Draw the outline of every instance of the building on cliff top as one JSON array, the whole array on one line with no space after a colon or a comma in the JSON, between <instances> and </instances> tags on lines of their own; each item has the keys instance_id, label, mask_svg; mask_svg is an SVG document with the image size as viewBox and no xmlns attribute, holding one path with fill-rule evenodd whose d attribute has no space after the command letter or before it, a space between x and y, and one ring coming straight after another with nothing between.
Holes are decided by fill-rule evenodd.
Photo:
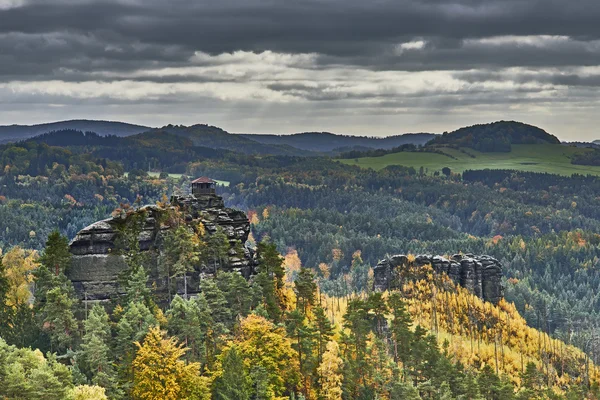
<instances>
[{"instance_id":1,"label":"building on cliff top","mask_svg":"<svg viewBox=\"0 0 600 400\"><path fill-rule=\"evenodd\" d=\"M138 238L140 251L148 253L147 267L149 274L149 286L154 287L158 299L169 302L165 295L168 291L167 282L161 272L159 263L163 249L163 237L170 228L162 222L164 214L174 207L181 211L186 222L191 227L202 224L209 236L221 229L228 239L230 246L227 259L213 259L208 251L206 259L194 266L194 270L181 282L177 283L176 293L194 295L200 291L200 282L203 276L214 274L216 270L238 272L247 279L256 273L258 263L254 249L246 244L250 230L250 224L245 212L224 206L223 198L215 194L215 181L203 177L192 182L193 195L173 195L170 204L164 206L152 205L143 206L136 211L144 216ZM92 224L78 232L70 244L72 263L67 275L72 280L77 296L83 301L98 302L106 302L124 294L124 289L119 282L119 276L128 268L124 255L118 251L120 230L127 217L115 216Z\"/></svg>"},{"instance_id":2,"label":"building on cliff top","mask_svg":"<svg viewBox=\"0 0 600 400\"><path fill-rule=\"evenodd\" d=\"M216 194L215 186L217 182L207 177L203 176L192 181L191 183L192 189L192 193L194 196L199 195L212 195Z\"/></svg>"}]
</instances>

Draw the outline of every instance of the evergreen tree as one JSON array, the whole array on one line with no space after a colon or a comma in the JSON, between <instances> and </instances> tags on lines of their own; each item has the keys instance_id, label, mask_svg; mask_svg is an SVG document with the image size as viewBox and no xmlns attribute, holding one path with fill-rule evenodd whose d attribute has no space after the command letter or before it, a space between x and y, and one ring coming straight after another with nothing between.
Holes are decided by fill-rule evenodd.
<instances>
[{"instance_id":1,"label":"evergreen tree","mask_svg":"<svg viewBox=\"0 0 600 400\"><path fill-rule=\"evenodd\" d=\"M49 234L44 250L44 251L39 260L41 266L51 272L54 276L58 276L67 272L71 264L71 254L69 248L69 242L67 237L62 235L56 230Z\"/></svg>"},{"instance_id":2,"label":"evergreen tree","mask_svg":"<svg viewBox=\"0 0 600 400\"><path fill-rule=\"evenodd\" d=\"M116 326L115 351L118 364L118 371L123 381L130 381L132 372L131 369L131 364L134 358L136 348L134 343L142 340L152 326L158 324L154 316L144 303L139 302L129 303Z\"/></svg>"},{"instance_id":3,"label":"evergreen tree","mask_svg":"<svg viewBox=\"0 0 600 400\"><path fill-rule=\"evenodd\" d=\"M305 315L298 309L288 313L286 322L287 326L287 334L292 340L292 348L297 351L299 370L302 377L302 393L307 397L309 389L312 385L312 381L314 376L314 370L319 365L313 351L316 346L316 337L314 329L307 322Z\"/></svg>"},{"instance_id":4,"label":"evergreen tree","mask_svg":"<svg viewBox=\"0 0 600 400\"><path fill-rule=\"evenodd\" d=\"M421 400L421 396L420 396L418 391L411 382L397 381L392 386L390 393L390 400Z\"/></svg>"},{"instance_id":5,"label":"evergreen tree","mask_svg":"<svg viewBox=\"0 0 600 400\"><path fill-rule=\"evenodd\" d=\"M47 292L47 298L42 311L43 317L43 329L49 333L50 338L53 351L64 353L73 346L78 334L78 323L73 313L74 301L69 296L69 294L60 287L55 287Z\"/></svg>"},{"instance_id":6,"label":"evergreen tree","mask_svg":"<svg viewBox=\"0 0 600 400\"><path fill-rule=\"evenodd\" d=\"M236 319L247 316L250 312L252 304L252 291L246 279L240 274L236 272L221 272L215 279L218 287L223 293L227 301L230 312L233 319Z\"/></svg>"},{"instance_id":7,"label":"evergreen tree","mask_svg":"<svg viewBox=\"0 0 600 400\"><path fill-rule=\"evenodd\" d=\"M412 332L410 329L411 319L406 308L406 306L399 293L395 292L388 297L388 304L392 314L391 327L392 341L394 360L402 362L404 372L404 376L406 373L406 367L408 363L411 352Z\"/></svg>"},{"instance_id":8,"label":"evergreen tree","mask_svg":"<svg viewBox=\"0 0 600 400\"><path fill-rule=\"evenodd\" d=\"M186 356L189 361L197 361L206 362L206 343L209 328L214 325L209 307L203 294L202 294L190 300L186 300L176 295L171 303L170 309L166 312L168 331L170 335L175 336L190 349Z\"/></svg>"},{"instance_id":9,"label":"evergreen tree","mask_svg":"<svg viewBox=\"0 0 600 400\"><path fill-rule=\"evenodd\" d=\"M244 366L243 361L236 346L234 344L221 355L220 373L215 380L213 386L213 398L217 400L249 400L251 393L251 382Z\"/></svg>"},{"instance_id":10,"label":"evergreen tree","mask_svg":"<svg viewBox=\"0 0 600 400\"><path fill-rule=\"evenodd\" d=\"M286 307L282 300L281 292L284 286L283 279L285 275L283 264L284 259L277 251L275 244L266 242L260 242L258 246L259 272L256 277L255 282L260 289L262 302L271 319L276 322L280 321L282 314Z\"/></svg>"},{"instance_id":11,"label":"evergreen tree","mask_svg":"<svg viewBox=\"0 0 600 400\"><path fill-rule=\"evenodd\" d=\"M207 249L205 259L210 264L212 264L213 273L217 274L218 270L217 264L218 266L225 267L229 265L229 251L231 246L227 235L221 226L217 226L216 231L211 234L207 235L206 240Z\"/></svg>"},{"instance_id":12,"label":"evergreen tree","mask_svg":"<svg viewBox=\"0 0 600 400\"><path fill-rule=\"evenodd\" d=\"M199 263L205 247L204 244L198 235L184 223L171 230L166 233L163 245L164 252L159 261L163 271L167 278L167 282L169 301L172 299L172 281L193 271L195 266ZM184 280L184 286L188 280ZM187 294L187 287L184 288Z\"/></svg>"},{"instance_id":13,"label":"evergreen tree","mask_svg":"<svg viewBox=\"0 0 600 400\"><path fill-rule=\"evenodd\" d=\"M333 336L334 332L334 328L331 322L327 316L324 309L320 306L319 306L314 309L314 318L312 322L313 328L315 332L316 336L317 344L317 360L318 364L321 364L323 355L326 350L327 345Z\"/></svg>"},{"instance_id":14,"label":"evergreen tree","mask_svg":"<svg viewBox=\"0 0 600 400\"><path fill-rule=\"evenodd\" d=\"M294 282L294 290L297 300L297 306L305 316L309 308L314 305L316 297L317 287L315 280L314 274L309 268L301 268Z\"/></svg>"},{"instance_id":15,"label":"evergreen tree","mask_svg":"<svg viewBox=\"0 0 600 400\"><path fill-rule=\"evenodd\" d=\"M111 399L117 399L122 398L123 394L118 385L116 373L113 364L113 358L109 344L111 339L111 334L108 315L102 306L95 304L91 310L87 319L84 323L85 329L85 333L82 338L80 354L81 361L84 366L84 370L88 371L92 383L106 389Z\"/></svg>"}]
</instances>

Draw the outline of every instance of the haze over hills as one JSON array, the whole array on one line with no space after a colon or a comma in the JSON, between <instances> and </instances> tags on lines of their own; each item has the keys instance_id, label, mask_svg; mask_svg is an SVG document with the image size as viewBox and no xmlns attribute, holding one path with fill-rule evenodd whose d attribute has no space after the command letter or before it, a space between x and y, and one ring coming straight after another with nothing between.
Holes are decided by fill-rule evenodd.
<instances>
[{"instance_id":1,"label":"haze over hills","mask_svg":"<svg viewBox=\"0 0 600 400\"><path fill-rule=\"evenodd\" d=\"M404 144L424 145L436 135L429 133L407 134L379 138L373 137L341 135L325 132L310 132L287 135L247 134L238 134L230 133L221 128L204 124L198 124L190 126L178 125L169 125L159 128L110 121L72 120L34 125L20 125L0 126L0 144L30 139L43 135L42 141L52 144L71 145L65 142L65 137L75 131L84 132L92 132L97 135L74 135L78 145L88 142L92 144L104 136L130 137L150 133L164 133L189 139L190 146L229 150L249 154L261 154L307 156L357 149L391 149ZM58 135L50 136L44 135L55 131L63 131Z\"/></svg>"},{"instance_id":2,"label":"haze over hills","mask_svg":"<svg viewBox=\"0 0 600 400\"><path fill-rule=\"evenodd\" d=\"M134 145L136 137L142 140L150 134L161 134L162 148L173 148L173 146L198 147L227 150L247 154L289 155L294 156L336 155L348 151L362 152L375 150L396 151L403 145L427 146L431 149L440 146L449 146L464 147L484 152L510 152L512 144L559 144L558 138L535 126L513 121L502 121L465 127L452 132L441 135L430 133L413 133L383 137L376 137L341 135L327 132L307 132L287 135L281 134L237 134L228 132L221 128L205 124L198 124L190 126L178 125L169 125L159 128L155 128L118 122L85 120L71 120L30 126L20 125L0 126L0 144L28 139L42 135L40 140L52 145L68 146L75 145L115 146L100 139L105 136L130 137L135 140L126 142L128 146ZM92 132L96 135L77 135L73 137L76 142L68 142L68 134L75 132ZM173 140L173 145L165 146L165 141L177 137L184 138L184 141ZM58 135L45 135L43 134L60 131Z\"/></svg>"},{"instance_id":3,"label":"haze over hills","mask_svg":"<svg viewBox=\"0 0 600 400\"><path fill-rule=\"evenodd\" d=\"M69 120L33 125L8 125L0 126L0 143L24 140L36 136L53 131L62 130L76 130L84 132L94 132L102 136L111 135L122 137L137 134L151 129L150 127L115 121L91 120Z\"/></svg>"},{"instance_id":4,"label":"haze over hills","mask_svg":"<svg viewBox=\"0 0 600 400\"><path fill-rule=\"evenodd\" d=\"M391 149L405 144L424 145L437 135L430 133L412 133L383 137L372 137L362 136L340 135L327 132L305 132L288 135L262 134L241 134L239 135L266 144L285 144L296 148L313 151L326 152L338 150L342 148L347 149L353 148L378 149Z\"/></svg>"}]
</instances>

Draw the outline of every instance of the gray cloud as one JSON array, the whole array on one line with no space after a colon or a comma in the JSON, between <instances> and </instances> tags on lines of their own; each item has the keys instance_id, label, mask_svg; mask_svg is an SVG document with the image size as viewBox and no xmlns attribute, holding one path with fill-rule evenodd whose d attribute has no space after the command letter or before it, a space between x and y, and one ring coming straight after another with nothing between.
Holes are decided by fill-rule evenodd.
<instances>
[{"instance_id":1,"label":"gray cloud","mask_svg":"<svg viewBox=\"0 0 600 400\"><path fill-rule=\"evenodd\" d=\"M600 3L596 0L565 2L561 0L406 0L369 2L354 0L235 0L231 1L153 0L0 0L0 101L4 110L0 123L27 122L27 105L35 105L40 120L55 111L56 119L94 112L113 114L118 106L130 111L137 122L149 124L165 120L172 123L234 121L232 131L256 130L260 121L255 117L263 114L292 131L309 129L302 124L323 123L315 129L346 130L358 126L356 118L368 121L377 114L378 132L397 133L398 125L409 124L405 130L434 130L459 118L467 125L485 114L497 119L523 116L558 124L563 135L595 135L594 119L577 131L566 128L564 110L569 110L576 119L600 102ZM157 116L154 108L162 103L165 116ZM427 114L432 121L407 116ZM379 116L387 115L391 125ZM208 120L188 120L199 116ZM228 108L221 113L216 106Z\"/></svg>"}]
</instances>

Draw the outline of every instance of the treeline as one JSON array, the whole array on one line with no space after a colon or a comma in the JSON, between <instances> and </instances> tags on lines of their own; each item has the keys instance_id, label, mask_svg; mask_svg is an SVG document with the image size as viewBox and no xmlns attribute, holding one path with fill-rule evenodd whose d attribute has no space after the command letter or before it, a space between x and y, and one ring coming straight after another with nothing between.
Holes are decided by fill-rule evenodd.
<instances>
[{"instance_id":1,"label":"treeline","mask_svg":"<svg viewBox=\"0 0 600 400\"><path fill-rule=\"evenodd\" d=\"M429 290L421 293L414 289L386 294L364 292L357 296L338 298L321 295L314 272L304 268L290 270L272 243L258 244L259 271L252 281L247 281L238 274L222 272L201 281L201 294L191 299L175 295L168 305L158 302L143 262L145 256L126 239L136 237L135 224L123 229L127 266L122 283L125 295L114 300L108 309L99 304L88 307L78 303L65 273L71 265L67 239L56 233L50 236L42 255L16 247L5 252L0 263L0 315L7 323L0 325L0 395L7 399L165 399L275 399L294 398L317 399L524 399L548 397L572 399L598 395L596 366L569 358L578 352L564 345L560 360L569 360L569 367L560 371L552 370L527 353L526 363L512 375L495 363L462 359L453 352L455 343L440 341L442 329L449 329L450 316L465 325L462 331L478 329L482 336L466 336L489 345L495 329L502 327L501 317L493 326L485 322L475 326L468 307L458 306L432 324L435 313L425 311L428 304L444 306L441 286L437 303ZM206 249L192 237L203 234L201 229L184 235L172 233L179 244L168 248L178 252L164 271L179 280L186 270L177 269L181 260L187 260L191 267ZM536 331L530 330L531 343L517 337L523 332L515 310L511 311L512 325L501 340L516 340L535 349ZM483 315L487 319L494 318L494 312ZM473 303L473 309L489 306Z\"/></svg>"},{"instance_id":2,"label":"treeline","mask_svg":"<svg viewBox=\"0 0 600 400\"><path fill-rule=\"evenodd\" d=\"M590 151L584 152L575 153L571 160L571 164L596 166L600 166L600 150L595 149Z\"/></svg>"}]
</instances>

